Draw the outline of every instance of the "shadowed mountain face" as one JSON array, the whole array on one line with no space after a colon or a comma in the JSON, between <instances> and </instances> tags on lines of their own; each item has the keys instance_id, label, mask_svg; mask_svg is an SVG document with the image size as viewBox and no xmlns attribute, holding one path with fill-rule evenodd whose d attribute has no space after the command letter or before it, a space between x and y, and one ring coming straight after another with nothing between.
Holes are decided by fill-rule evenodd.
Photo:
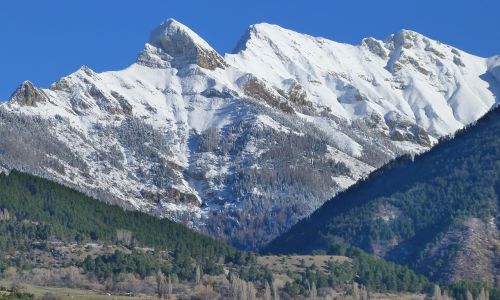
<instances>
[{"instance_id":1,"label":"shadowed mountain face","mask_svg":"<svg viewBox=\"0 0 500 300\"><path fill-rule=\"evenodd\" d=\"M84 66L45 89L40 89L25 81L14 93L9 102L0 106L0 162L6 169L15 168L60 182L104 201L178 221L244 248L254 248L269 241L312 212L328 199L392 159L406 153L417 153L429 149L438 138L476 120L495 104L499 78L497 58L486 59L474 56L407 30L391 35L385 42L368 37L357 46L342 44L293 32L274 25L262 24L251 26L234 54L220 55L204 40L184 25L169 19L154 30L136 62L124 70L97 73Z\"/></svg>"},{"instance_id":2,"label":"shadowed mountain face","mask_svg":"<svg viewBox=\"0 0 500 300\"><path fill-rule=\"evenodd\" d=\"M428 152L414 158L401 158L376 171L365 180L353 186L326 203L309 217L303 220L268 245L265 251L276 253L306 253L320 249L332 252L338 251L340 243L348 243L362 248L367 251L399 263L411 265L417 272L425 274L432 278L448 282L464 279L486 281L495 286L499 284L499 256L498 247L500 240L498 218L500 183L500 109L496 108L471 127L444 141Z\"/></svg>"}]
</instances>

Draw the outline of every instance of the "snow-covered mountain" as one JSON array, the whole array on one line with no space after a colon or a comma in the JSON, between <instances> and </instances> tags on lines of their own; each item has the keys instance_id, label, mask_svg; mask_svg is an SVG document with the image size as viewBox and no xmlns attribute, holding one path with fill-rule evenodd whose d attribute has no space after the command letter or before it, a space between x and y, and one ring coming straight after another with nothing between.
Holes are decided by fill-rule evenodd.
<instances>
[{"instance_id":1,"label":"snow-covered mountain","mask_svg":"<svg viewBox=\"0 0 500 300\"><path fill-rule=\"evenodd\" d=\"M0 164L47 177L78 189L99 199L164 217L172 218L242 246L253 247L268 241L320 206L323 202L391 159L402 154L427 150L441 136L449 134L480 117L496 104L500 83L500 58L487 59L474 56L411 31L404 30L382 41L367 37L357 46L342 44L293 32L275 25L261 24L251 26L232 54L220 55L204 40L184 25L170 18L156 28L136 61L125 70L96 73L86 66L54 83L49 89L40 89L27 82L21 84L7 103L0 105Z\"/></svg>"}]
</instances>

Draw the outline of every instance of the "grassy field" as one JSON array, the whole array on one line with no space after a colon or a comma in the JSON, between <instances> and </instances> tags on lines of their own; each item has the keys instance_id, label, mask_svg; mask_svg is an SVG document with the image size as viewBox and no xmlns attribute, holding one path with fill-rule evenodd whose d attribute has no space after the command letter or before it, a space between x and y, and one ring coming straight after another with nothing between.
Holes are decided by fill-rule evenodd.
<instances>
[{"instance_id":1,"label":"grassy field","mask_svg":"<svg viewBox=\"0 0 500 300\"><path fill-rule=\"evenodd\" d=\"M68 288L63 288L45 287L28 284L19 284L22 292L30 293L34 295L38 298L48 293L52 294L56 296L61 299L77 299L100 300L108 300L115 299L119 300L124 299L156 299L155 297L143 295L129 296L120 296L108 294L104 294L89 290L74 289ZM12 282L0 281L0 286L8 287L12 286Z\"/></svg>"},{"instance_id":2,"label":"grassy field","mask_svg":"<svg viewBox=\"0 0 500 300\"><path fill-rule=\"evenodd\" d=\"M313 265L317 265L315 266L324 271L328 261L335 261L339 262L352 261L347 257L342 256L320 255L314 255L316 256L308 255L293 255L291 256L264 256L258 257L257 261L259 265L265 266L269 269L274 272L280 273L284 273L288 270L293 272L297 272L304 271L306 267L310 267Z\"/></svg>"}]
</instances>

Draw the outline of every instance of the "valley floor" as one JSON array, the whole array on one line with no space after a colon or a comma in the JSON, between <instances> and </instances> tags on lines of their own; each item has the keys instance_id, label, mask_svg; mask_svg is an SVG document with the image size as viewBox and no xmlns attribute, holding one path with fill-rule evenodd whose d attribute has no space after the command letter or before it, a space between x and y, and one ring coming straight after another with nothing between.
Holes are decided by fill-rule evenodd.
<instances>
[{"instance_id":1,"label":"valley floor","mask_svg":"<svg viewBox=\"0 0 500 300\"><path fill-rule=\"evenodd\" d=\"M66 288L43 286L35 285L27 283L20 283L0 280L0 289L10 289L10 287L15 286L21 293L33 295L37 299L57 299L64 300L68 299L89 300L122 300L127 299L131 300L138 299L158 299L157 295L140 294L132 295L118 295L97 291L74 288ZM400 293L396 294L392 293L370 293L370 299L377 300L394 300L398 299L403 300L421 300L425 299L425 295L420 294ZM354 300L353 295L348 295L344 292L335 292L324 297L319 296L317 299L327 299L350 300ZM216 295L212 295L212 297L204 298L202 299L218 299ZM0 299L2 295L8 295L9 292L0 292ZM291 299L308 299L301 296L296 297ZM265 298L257 298L261 300ZM175 296L171 299L176 299Z\"/></svg>"},{"instance_id":2,"label":"valley floor","mask_svg":"<svg viewBox=\"0 0 500 300\"><path fill-rule=\"evenodd\" d=\"M15 283L8 281L0 281L0 287L8 289L13 286L18 286L20 292L31 294L38 298L48 297L50 294L53 298L62 299L70 299L93 300L98 300L111 299L115 300L128 299L132 300L135 299L153 299L158 298L152 295L133 295L125 296L115 295L108 293L104 293L96 291L71 288L65 288L41 286L24 283ZM5 292L6 295L9 292Z\"/></svg>"}]
</instances>

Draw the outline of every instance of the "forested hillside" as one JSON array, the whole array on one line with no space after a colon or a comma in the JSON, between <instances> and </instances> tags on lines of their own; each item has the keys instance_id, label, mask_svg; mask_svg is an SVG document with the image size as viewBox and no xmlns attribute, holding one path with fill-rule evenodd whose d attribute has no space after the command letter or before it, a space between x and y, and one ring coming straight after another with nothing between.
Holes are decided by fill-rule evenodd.
<instances>
[{"instance_id":1,"label":"forested hillside","mask_svg":"<svg viewBox=\"0 0 500 300\"><path fill-rule=\"evenodd\" d=\"M9 218L19 221L27 221L35 223L34 234L45 239L52 238L70 241L98 241L102 242L132 244L148 247L166 249L195 259L201 263L217 261L221 259L231 260L242 253L231 246L190 230L185 226L166 219L160 219L135 211L126 211L117 206L108 205L88 197L78 192L47 180L16 171L12 171L9 175L0 174L0 209L8 212ZM0 239L0 243L7 238L3 233Z\"/></svg>"},{"instance_id":2,"label":"forested hillside","mask_svg":"<svg viewBox=\"0 0 500 300\"><path fill-rule=\"evenodd\" d=\"M344 244L357 246L368 252L411 267L416 271L433 279L448 283L464 279L488 282L489 286L499 285L499 254L498 213L500 186L500 111L498 108L491 111L474 125L445 140L430 151L415 158L407 157L393 161L370 176L324 204L320 209L268 245L264 252L279 253L307 253L320 250L330 254L342 254Z\"/></svg>"},{"instance_id":3,"label":"forested hillside","mask_svg":"<svg viewBox=\"0 0 500 300\"><path fill-rule=\"evenodd\" d=\"M0 279L21 280L42 285L71 287L114 292L171 293L174 285L178 294L187 297L208 293L215 297L239 298L242 293L260 293L270 286L278 293L295 297L309 296L313 285L327 296L339 290L343 293L352 293L353 285L357 288L372 291L399 293L403 292L422 293L431 291L432 284L424 277L417 275L409 269L374 257L354 248L350 248L344 253L354 259L343 258L344 263L338 263L332 258L324 267L304 264L289 266L295 270L276 270L274 266L259 265L256 254L238 250L224 243L195 232L184 226L165 219L161 220L143 213L124 210L120 207L105 204L76 191L53 182L17 171L13 171L8 175L0 173ZM204 284L202 291L197 290Z\"/></svg>"}]
</instances>

